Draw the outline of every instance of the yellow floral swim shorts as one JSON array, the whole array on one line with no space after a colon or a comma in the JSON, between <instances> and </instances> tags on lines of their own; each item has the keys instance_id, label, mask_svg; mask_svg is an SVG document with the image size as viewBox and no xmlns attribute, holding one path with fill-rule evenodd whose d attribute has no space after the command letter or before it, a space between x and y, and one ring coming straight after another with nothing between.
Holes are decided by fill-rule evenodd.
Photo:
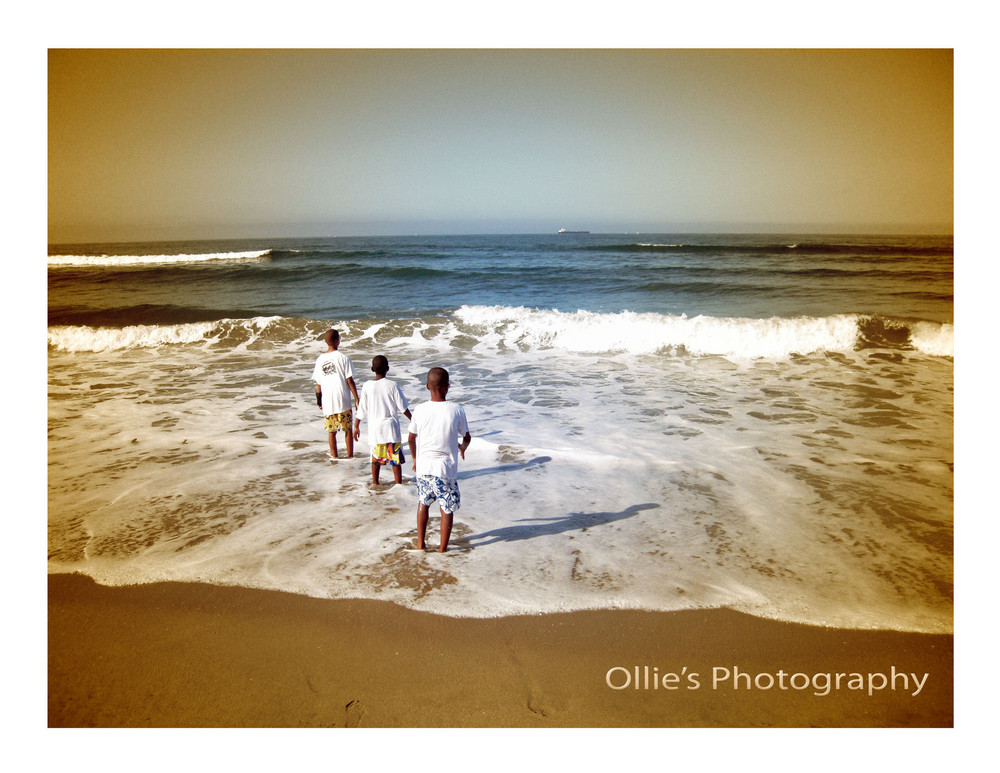
<instances>
[{"instance_id":1,"label":"yellow floral swim shorts","mask_svg":"<svg viewBox=\"0 0 1000 773\"><path fill-rule=\"evenodd\" d=\"M329 433L334 433L341 430L348 432L352 432L352 410L332 415L324 416L325 429Z\"/></svg>"},{"instance_id":2,"label":"yellow floral swim shorts","mask_svg":"<svg viewBox=\"0 0 1000 773\"><path fill-rule=\"evenodd\" d=\"M372 447L372 462L382 465L397 466L401 466L405 460L401 443L386 443L384 444L377 444Z\"/></svg>"}]
</instances>

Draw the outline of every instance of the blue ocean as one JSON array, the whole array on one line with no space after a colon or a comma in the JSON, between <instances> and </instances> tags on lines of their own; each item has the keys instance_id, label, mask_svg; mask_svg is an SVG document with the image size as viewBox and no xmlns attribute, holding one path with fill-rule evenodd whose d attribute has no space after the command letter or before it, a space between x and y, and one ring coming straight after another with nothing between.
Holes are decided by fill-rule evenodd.
<instances>
[{"instance_id":1,"label":"blue ocean","mask_svg":"<svg viewBox=\"0 0 1000 773\"><path fill-rule=\"evenodd\" d=\"M953 616L953 461L954 355L952 237L919 236L552 233L542 235L349 237L49 246L48 263L48 374L49 572L82 572L109 586L175 580L282 590L324 598L371 598L445 615L483 617L611 608L662 610L726 607L769 618L838 627L951 632ZM450 399L464 404L474 438L460 469L461 500L448 555L407 553L415 531L416 492L413 483L371 485L364 423L355 458L331 462L309 375L328 327L338 329L362 385L378 353L412 405L429 399L423 381L430 366L451 371Z\"/></svg>"}]
</instances>

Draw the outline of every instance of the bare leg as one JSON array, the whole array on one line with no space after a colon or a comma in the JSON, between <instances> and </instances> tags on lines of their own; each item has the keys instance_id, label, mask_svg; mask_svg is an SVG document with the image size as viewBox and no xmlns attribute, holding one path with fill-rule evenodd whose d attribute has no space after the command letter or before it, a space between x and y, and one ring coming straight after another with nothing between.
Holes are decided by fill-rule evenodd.
<instances>
[{"instance_id":1,"label":"bare leg","mask_svg":"<svg viewBox=\"0 0 1000 773\"><path fill-rule=\"evenodd\" d=\"M373 484L379 484L379 474L381 465L376 462L371 462L371 468L372 478Z\"/></svg>"},{"instance_id":2,"label":"bare leg","mask_svg":"<svg viewBox=\"0 0 1000 773\"><path fill-rule=\"evenodd\" d=\"M441 531L439 552L443 553L447 551L448 544L452 528L453 518L453 513L446 513L442 507L441 512Z\"/></svg>"},{"instance_id":3,"label":"bare leg","mask_svg":"<svg viewBox=\"0 0 1000 773\"><path fill-rule=\"evenodd\" d=\"M338 450L336 436L336 432L328 433L330 453L335 460L338 456Z\"/></svg>"},{"instance_id":4,"label":"bare leg","mask_svg":"<svg viewBox=\"0 0 1000 773\"><path fill-rule=\"evenodd\" d=\"M353 448L354 444L353 433L349 430L345 432L345 438L346 446L347 458L353 458L354 449Z\"/></svg>"},{"instance_id":5,"label":"bare leg","mask_svg":"<svg viewBox=\"0 0 1000 773\"><path fill-rule=\"evenodd\" d=\"M402 483L402 470L401 466L397 465L392 468L393 470L394 479L395 483L400 484Z\"/></svg>"},{"instance_id":6,"label":"bare leg","mask_svg":"<svg viewBox=\"0 0 1000 773\"><path fill-rule=\"evenodd\" d=\"M417 509L417 526L418 532L417 549L421 550L425 549L425 537L427 525L429 518L428 506L420 503Z\"/></svg>"}]
</instances>

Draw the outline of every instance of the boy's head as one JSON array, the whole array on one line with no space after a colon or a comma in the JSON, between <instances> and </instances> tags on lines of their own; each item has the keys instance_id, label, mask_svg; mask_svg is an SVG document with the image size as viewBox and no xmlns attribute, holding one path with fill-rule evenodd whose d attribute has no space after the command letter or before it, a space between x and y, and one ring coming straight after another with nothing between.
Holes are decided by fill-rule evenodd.
<instances>
[{"instance_id":1,"label":"boy's head","mask_svg":"<svg viewBox=\"0 0 1000 773\"><path fill-rule=\"evenodd\" d=\"M373 358L371 370L379 376L385 376L389 370L389 364L387 358L381 355L378 355Z\"/></svg>"},{"instance_id":2,"label":"boy's head","mask_svg":"<svg viewBox=\"0 0 1000 773\"><path fill-rule=\"evenodd\" d=\"M340 339L340 335L338 331L333 329L330 329L325 332L324 336L324 340L328 346L334 347L339 344Z\"/></svg>"},{"instance_id":3,"label":"boy's head","mask_svg":"<svg viewBox=\"0 0 1000 773\"><path fill-rule=\"evenodd\" d=\"M431 369L428 373L426 385L429 390L436 391L446 392L449 386L449 376L448 371L443 368L437 367Z\"/></svg>"}]
</instances>

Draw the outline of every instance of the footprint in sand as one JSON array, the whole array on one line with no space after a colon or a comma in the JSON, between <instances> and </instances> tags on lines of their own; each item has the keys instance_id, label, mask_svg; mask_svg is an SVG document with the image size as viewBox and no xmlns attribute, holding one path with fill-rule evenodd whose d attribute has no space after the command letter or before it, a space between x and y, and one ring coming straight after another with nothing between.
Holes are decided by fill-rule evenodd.
<instances>
[{"instance_id":1,"label":"footprint in sand","mask_svg":"<svg viewBox=\"0 0 1000 773\"><path fill-rule=\"evenodd\" d=\"M367 713L360 701L356 700L352 700L345 705L345 727L361 727L363 720Z\"/></svg>"}]
</instances>

